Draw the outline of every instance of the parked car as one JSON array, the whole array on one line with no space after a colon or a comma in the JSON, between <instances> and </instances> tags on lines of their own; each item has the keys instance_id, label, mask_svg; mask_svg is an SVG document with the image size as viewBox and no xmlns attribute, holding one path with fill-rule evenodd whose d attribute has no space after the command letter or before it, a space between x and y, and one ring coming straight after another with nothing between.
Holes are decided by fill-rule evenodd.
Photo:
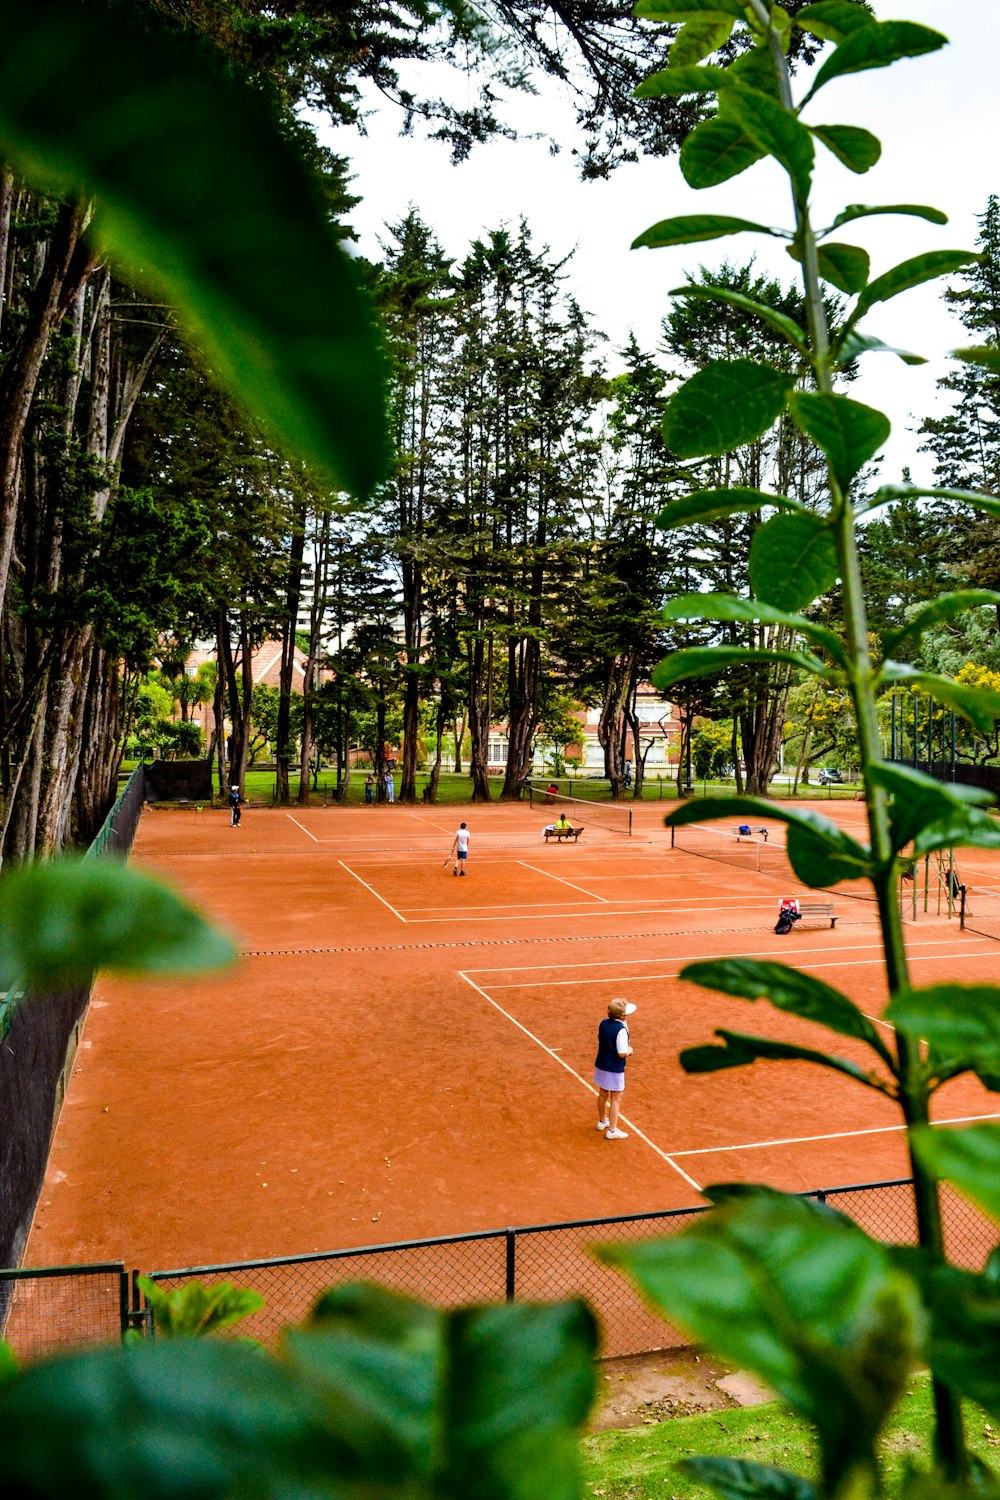
<instances>
[{"instance_id":1,"label":"parked car","mask_svg":"<svg viewBox=\"0 0 1000 1500\"><path fill-rule=\"evenodd\" d=\"M836 784L841 784L846 780L841 770L837 769L820 768L818 775L818 784L821 786Z\"/></svg>"}]
</instances>

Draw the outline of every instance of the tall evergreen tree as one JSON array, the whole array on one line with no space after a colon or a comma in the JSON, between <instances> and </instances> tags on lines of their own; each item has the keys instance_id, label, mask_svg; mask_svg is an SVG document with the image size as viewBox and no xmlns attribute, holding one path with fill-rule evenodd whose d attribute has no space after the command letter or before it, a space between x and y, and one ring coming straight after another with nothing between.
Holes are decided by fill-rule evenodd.
<instances>
[{"instance_id":1,"label":"tall evergreen tree","mask_svg":"<svg viewBox=\"0 0 1000 1500\"><path fill-rule=\"evenodd\" d=\"M943 486L1000 494L1000 377L979 366L962 363L937 383L940 389L955 398L953 408L943 417L927 417L921 425L922 449L934 455L935 482ZM991 195L979 220L977 247L981 255L960 273L960 280L944 293L946 302L955 308L974 343L1000 349L1000 199ZM976 586L1000 588L1000 527L995 520L961 506L946 506L937 509L942 558L952 566L956 578Z\"/></svg>"}]
</instances>

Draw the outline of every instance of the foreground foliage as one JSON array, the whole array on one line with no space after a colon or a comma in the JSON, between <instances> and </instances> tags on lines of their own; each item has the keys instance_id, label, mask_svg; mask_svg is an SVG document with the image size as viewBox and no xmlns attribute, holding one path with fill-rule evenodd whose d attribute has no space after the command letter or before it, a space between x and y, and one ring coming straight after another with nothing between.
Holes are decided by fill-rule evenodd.
<instances>
[{"instance_id":1,"label":"foreground foliage","mask_svg":"<svg viewBox=\"0 0 1000 1500\"><path fill-rule=\"evenodd\" d=\"M778 671L790 663L816 682L848 694L856 723L868 814L868 842L853 838L824 816L745 798L721 799L713 810L725 817L767 815L786 824L788 857L797 878L812 889L865 880L874 887L882 935L890 1027L876 1024L847 996L810 976L767 961L735 958L688 965L681 978L750 1002L761 1000L827 1028L838 1040L832 1053L729 1030L680 1055L685 1070L697 1074L784 1058L830 1069L897 1102L909 1134L919 1249L883 1246L828 1209L760 1187L733 1184L706 1190L716 1210L670 1242L606 1249L603 1258L627 1269L657 1308L723 1356L754 1370L815 1428L819 1445L818 1480L808 1487L780 1468L702 1458L685 1461L686 1471L723 1495L871 1495L881 1491L878 1441L916 1362L929 1364L933 1378L935 1480L907 1479L907 1495L998 1483L968 1453L960 1397L1000 1413L1000 1373L993 1353L1000 1306L993 1259L981 1274L958 1270L945 1262L938 1183L946 1177L996 1219L1000 1217L1000 1129L991 1124L940 1133L929 1126L932 1096L948 1080L970 1071L989 1089L1000 1090L1000 988L951 984L917 988L909 976L898 897L899 875L908 858L960 845L996 848L1000 835L981 794L881 761L876 696L892 684L922 690L987 733L1000 705L995 691L919 670L891 656L901 642L974 605L1000 604L1000 594L950 595L927 604L872 655L855 531L860 516L901 496L956 499L995 517L1000 499L884 485L869 504L860 494L859 475L890 434L885 415L837 392L836 381L853 362L876 350L916 363L922 356L887 348L867 324L868 313L910 288L960 269L975 257L962 250L925 251L873 277L866 251L834 237L845 225L876 213L944 223L944 215L922 204L848 205L822 230L813 226L810 201L818 145L861 175L880 157L880 143L859 126L805 123L810 102L835 79L937 51L946 41L939 33L904 21L878 21L865 7L842 0L816 0L790 18L767 0L640 0L637 15L683 24L668 67L641 86L646 96L717 95L718 113L693 130L681 150L681 167L691 187L715 186L769 156L788 176L795 222L787 230L719 215L695 215L658 222L636 242L657 247L753 231L780 239L802 270L806 317L798 320L742 297L743 314L763 321L803 357L806 381L760 358L714 361L679 388L666 409L664 436L682 458L722 453L788 419L825 455L828 503L809 511L790 495L726 488L676 501L660 517L667 530L719 514L762 513L750 553L750 597L699 594L670 602L669 619L724 622L753 620L774 628L777 639L765 650L712 645L673 653L653 674L661 689L739 661ZM786 53L793 28L832 45L798 104L793 98ZM755 49L726 72L698 63L734 26L754 33ZM843 622L835 629L817 619L813 604L840 582ZM995 369L995 350L958 350L963 361ZM702 820L697 804L670 813L668 825ZM849 299L831 314L823 283ZM705 287L701 294L732 304L730 289Z\"/></svg>"}]
</instances>

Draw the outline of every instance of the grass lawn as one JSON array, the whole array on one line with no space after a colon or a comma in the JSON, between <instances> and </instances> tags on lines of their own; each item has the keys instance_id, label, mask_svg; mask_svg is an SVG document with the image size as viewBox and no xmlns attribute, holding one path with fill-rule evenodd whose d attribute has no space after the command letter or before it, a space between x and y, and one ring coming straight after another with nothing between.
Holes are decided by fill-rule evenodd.
<instances>
[{"instance_id":1,"label":"grass lawn","mask_svg":"<svg viewBox=\"0 0 1000 1500\"><path fill-rule=\"evenodd\" d=\"M673 1466L683 1458L704 1455L746 1459L760 1464L780 1466L809 1479L815 1477L818 1446L813 1431L781 1402L677 1418L625 1430L612 1430L583 1439L584 1494L614 1500L708 1500L713 1492L689 1479ZM915 1376L883 1436L882 1450L888 1494L899 1495L907 1461L915 1461L925 1468L931 1429L930 1385L928 1376ZM969 1447L988 1463L996 1461L1000 1438L980 1409L966 1405Z\"/></svg>"}]
</instances>

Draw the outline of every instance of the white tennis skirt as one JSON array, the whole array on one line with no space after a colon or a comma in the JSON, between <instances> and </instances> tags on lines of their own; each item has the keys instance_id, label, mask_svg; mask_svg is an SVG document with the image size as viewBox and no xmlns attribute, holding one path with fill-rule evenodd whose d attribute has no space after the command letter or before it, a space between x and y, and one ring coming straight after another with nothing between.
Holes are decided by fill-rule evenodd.
<instances>
[{"instance_id":1,"label":"white tennis skirt","mask_svg":"<svg viewBox=\"0 0 1000 1500\"><path fill-rule=\"evenodd\" d=\"M593 1081L598 1088L610 1092L623 1091L625 1086L625 1077L624 1072L618 1073L595 1068Z\"/></svg>"}]
</instances>

